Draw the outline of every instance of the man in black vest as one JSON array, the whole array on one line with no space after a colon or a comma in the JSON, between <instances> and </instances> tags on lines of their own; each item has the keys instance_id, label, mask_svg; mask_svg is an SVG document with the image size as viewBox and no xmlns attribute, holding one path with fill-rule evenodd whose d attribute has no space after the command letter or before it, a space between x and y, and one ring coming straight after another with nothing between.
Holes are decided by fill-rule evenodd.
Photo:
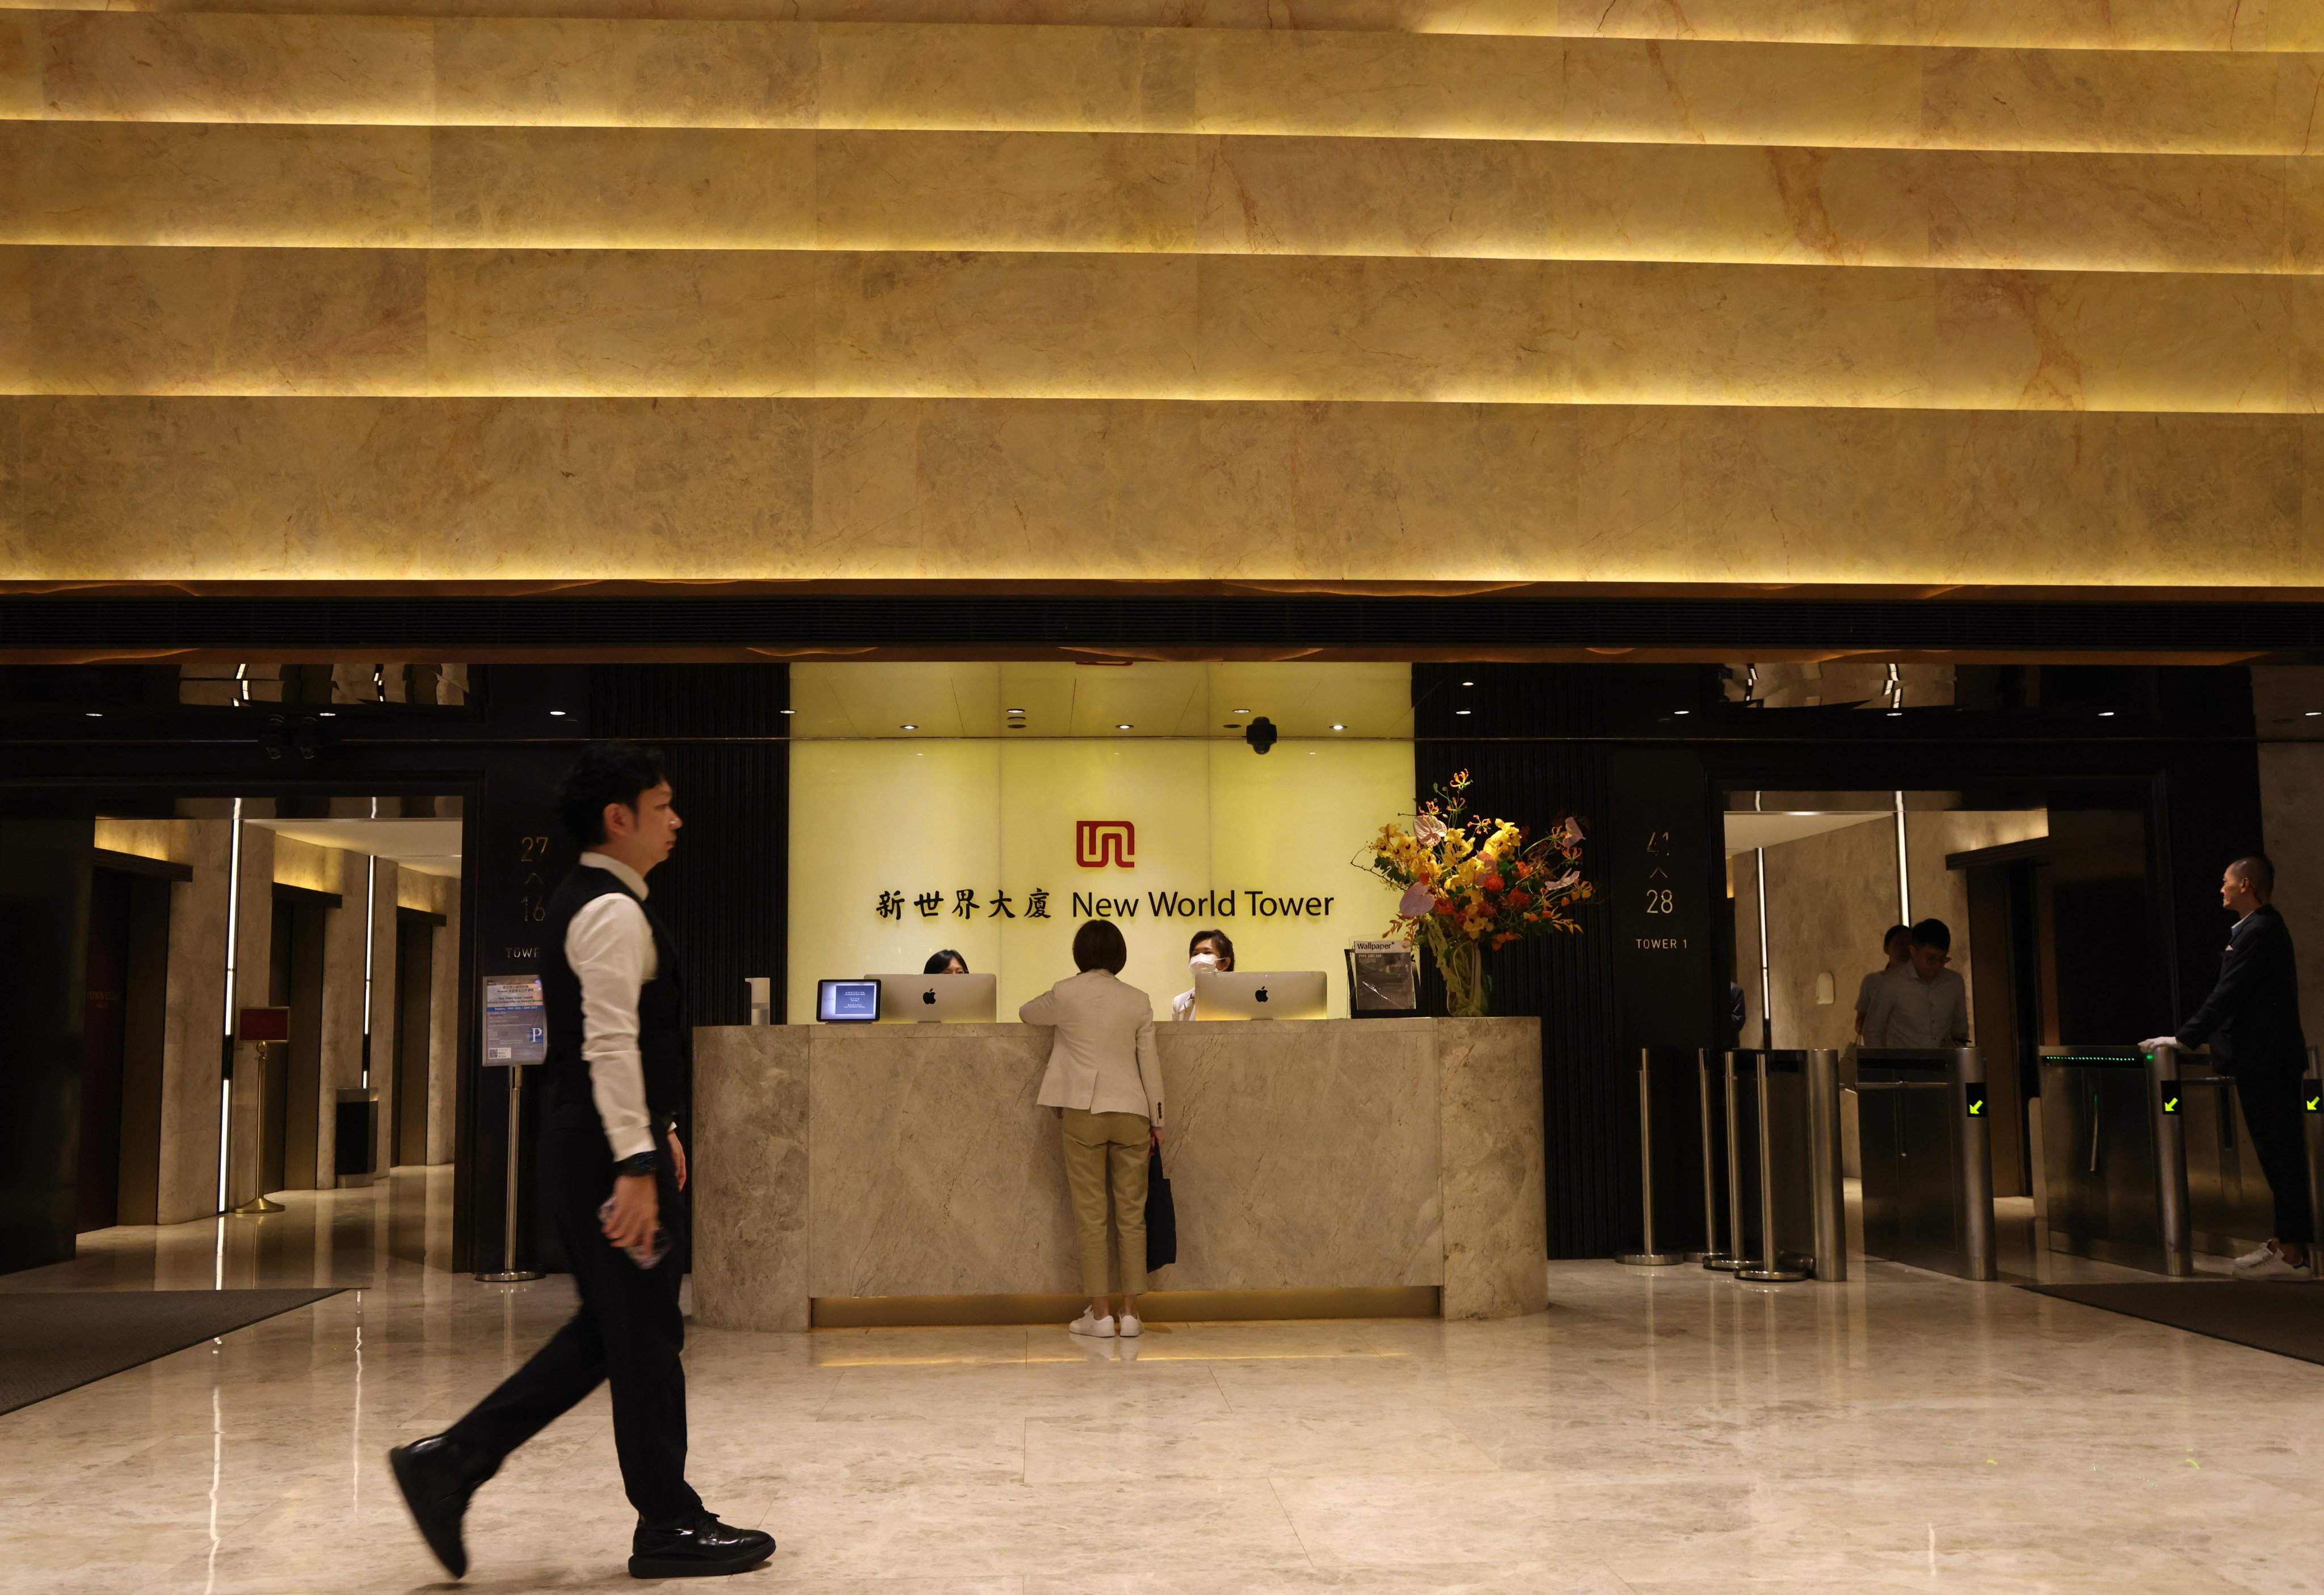
<instances>
[{"instance_id":1,"label":"man in black vest","mask_svg":"<svg viewBox=\"0 0 2324 1595\"><path fill-rule=\"evenodd\" d=\"M2267 858L2255 854L2227 865L2222 880L2221 905L2239 916L2222 955L2220 973L2213 991L2174 1037L2155 1037L2144 1046L2172 1043L2190 1049L2209 1041L2221 1072L2233 1076L2252 1143L2273 1194L2274 1236L2264 1246L2236 1260L2232 1270L2242 1278L2305 1281L2311 1277L2308 1249L2313 1237L2300 1092L2308 1051L2299 1011L2298 981L2292 938L2281 915L2272 905L2274 870Z\"/></svg>"},{"instance_id":2,"label":"man in black vest","mask_svg":"<svg viewBox=\"0 0 2324 1595\"><path fill-rule=\"evenodd\" d=\"M738 1573L766 1560L776 1547L771 1535L720 1524L685 1480L687 1434L678 1295L684 1260L686 1160L681 1133L691 1074L677 950L647 902L646 875L669 854L680 825L659 753L616 742L586 748L558 793L559 816L584 849L577 866L550 898L543 927L542 987L547 1023L547 1120L540 1146L544 1193L581 1297L576 1314L534 1357L448 1431L389 1452L395 1477L427 1544L456 1579L466 1570L461 1523L470 1498L512 1452L606 1380L611 1380L615 1443L627 1495L639 1514L629 1571L641 1579Z\"/></svg>"}]
</instances>

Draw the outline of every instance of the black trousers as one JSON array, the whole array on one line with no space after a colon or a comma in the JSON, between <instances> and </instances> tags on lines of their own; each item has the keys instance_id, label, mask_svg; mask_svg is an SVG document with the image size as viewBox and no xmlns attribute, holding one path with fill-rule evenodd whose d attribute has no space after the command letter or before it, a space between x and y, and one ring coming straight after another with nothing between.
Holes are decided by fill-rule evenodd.
<instances>
[{"instance_id":1,"label":"black trousers","mask_svg":"<svg viewBox=\"0 0 2324 1595\"><path fill-rule=\"evenodd\" d=\"M447 1432L449 1437L495 1465L603 1383L610 1380L616 1450L627 1495L643 1522L658 1526L690 1522L701 1509L701 1500L685 1480L687 1427L682 1351L684 1324L678 1296L685 1268L685 1211L664 1159L659 1187L663 1222L679 1244L658 1267L643 1270L604 1237L598 1212L614 1184L612 1154L594 1107L569 1103L553 1110L541 1139L542 1192L565 1249L580 1301L576 1314L532 1358Z\"/></svg>"},{"instance_id":2,"label":"black trousers","mask_svg":"<svg viewBox=\"0 0 2324 1595\"><path fill-rule=\"evenodd\" d=\"M2294 1070L2277 1068L2236 1073L2236 1091L2255 1153L2271 1188L2274 1208L2274 1239L2305 1245L2313 1240L2306 1150L2301 1076Z\"/></svg>"}]
</instances>

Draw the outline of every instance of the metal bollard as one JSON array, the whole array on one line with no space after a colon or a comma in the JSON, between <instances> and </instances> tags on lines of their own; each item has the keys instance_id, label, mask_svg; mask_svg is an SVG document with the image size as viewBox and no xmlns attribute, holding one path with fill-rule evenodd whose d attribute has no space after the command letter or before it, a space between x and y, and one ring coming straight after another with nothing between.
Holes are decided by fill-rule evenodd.
<instances>
[{"instance_id":1,"label":"metal bollard","mask_svg":"<svg viewBox=\"0 0 2324 1595\"><path fill-rule=\"evenodd\" d=\"M2156 1048L2146 1056L2148 1099L2156 1159L2158 1230L2165 1275L2182 1278L2193 1274L2191 1220L2188 1194L2179 1047L2169 1044Z\"/></svg>"},{"instance_id":2,"label":"metal bollard","mask_svg":"<svg viewBox=\"0 0 2324 1595\"><path fill-rule=\"evenodd\" d=\"M1712 1078L1709 1048L1698 1052L1703 1194L1706 1249L1700 1259L1706 1269L1730 1270L1739 1265L1731 1250L1720 1250L1717 1215L1717 1171L1711 1120ZM1733 1163L1730 1150L1729 1168Z\"/></svg>"},{"instance_id":3,"label":"metal bollard","mask_svg":"<svg viewBox=\"0 0 2324 1595\"><path fill-rule=\"evenodd\" d=\"M1957 1222L1965 1267L1964 1278L1990 1282L1998 1278L1994 1236L1990 1130L1985 1092L1985 1066L1981 1049L1972 1046L1955 1050L1953 1065L1954 1102L1961 1114L1961 1171L1955 1193Z\"/></svg>"},{"instance_id":4,"label":"metal bollard","mask_svg":"<svg viewBox=\"0 0 2324 1595\"><path fill-rule=\"evenodd\" d=\"M2308 1065L2302 1083L2301 1101L2309 1184L2312 1238L2324 1240L2324 1068L2319 1068L2319 1049L2312 1046L2308 1051Z\"/></svg>"},{"instance_id":5,"label":"metal bollard","mask_svg":"<svg viewBox=\"0 0 2324 1595\"><path fill-rule=\"evenodd\" d=\"M1643 1222L1643 1250L1617 1254L1616 1261L1629 1266L1669 1266L1686 1260L1682 1253L1657 1250L1655 1231L1654 1176L1650 1091L1650 1049L1641 1047L1637 1074Z\"/></svg>"},{"instance_id":6,"label":"metal bollard","mask_svg":"<svg viewBox=\"0 0 2324 1595\"><path fill-rule=\"evenodd\" d=\"M1731 1273L1744 1265L1743 1231L1738 1136L1738 1097L1735 1075L1735 1055L1731 1050L1722 1054L1725 1111L1724 1119L1729 1242L1726 1252L1707 1254L1703 1261L1705 1268Z\"/></svg>"},{"instance_id":7,"label":"metal bollard","mask_svg":"<svg viewBox=\"0 0 2324 1595\"><path fill-rule=\"evenodd\" d=\"M1738 1267L1734 1273L1738 1279L1754 1282L1795 1282L1810 1277L1806 1270L1784 1266L1775 1239L1775 1191L1772 1169L1772 1123L1767 1056L1764 1049L1757 1056L1757 1098L1759 1193L1764 1258L1758 1264Z\"/></svg>"},{"instance_id":8,"label":"metal bollard","mask_svg":"<svg viewBox=\"0 0 2324 1595\"><path fill-rule=\"evenodd\" d=\"M1819 1281L1841 1282L1848 1278L1844 1182L1840 1129L1840 1053L1835 1049L1813 1049L1809 1054L1806 1083L1814 1251L1813 1274Z\"/></svg>"}]
</instances>

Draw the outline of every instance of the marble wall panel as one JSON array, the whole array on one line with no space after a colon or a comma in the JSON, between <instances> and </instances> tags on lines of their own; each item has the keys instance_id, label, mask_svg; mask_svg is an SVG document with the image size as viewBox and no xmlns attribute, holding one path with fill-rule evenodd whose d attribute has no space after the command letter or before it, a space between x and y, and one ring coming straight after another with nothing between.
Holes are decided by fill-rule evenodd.
<instances>
[{"instance_id":1,"label":"marble wall panel","mask_svg":"<svg viewBox=\"0 0 2324 1595\"><path fill-rule=\"evenodd\" d=\"M16 390L78 392L336 394L424 392L427 379L429 256L409 250L120 248L36 248L0 250L0 257L24 263L32 307L29 369Z\"/></svg>"},{"instance_id":2,"label":"marble wall panel","mask_svg":"<svg viewBox=\"0 0 2324 1595\"><path fill-rule=\"evenodd\" d=\"M1196 165L1206 142L1185 135L954 132L837 131L816 134L814 157L815 226L824 248L896 250L998 249L1182 253L1195 248Z\"/></svg>"},{"instance_id":3,"label":"marble wall panel","mask_svg":"<svg viewBox=\"0 0 2324 1595\"><path fill-rule=\"evenodd\" d=\"M1374 32L636 20L0 12L0 114L60 119L750 127L1045 129L2246 153L2304 153L2320 58L2293 54L1932 49L1614 38L1522 39Z\"/></svg>"},{"instance_id":4,"label":"marble wall panel","mask_svg":"<svg viewBox=\"0 0 2324 1595\"><path fill-rule=\"evenodd\" d=\"M815 389L816 289L827 270L814 254L764 251L435 251L426 258L428 392L465 396L527 393L632 395L808 392Z\"/></svg>"},{"instance_id":5,"label":"marble wall panel","mask_svg":"<svg viewBox=\"0 0 2324 1595\"><path fill-rule=\"evenodd\" d=\"M1046 1037L1024 1026L941 1027L955 1034L924 1035L899 1026L811 1031L808 1293L815 1296L1068 1292L1079 1278L1056 1116L1034 1102L1047 1062Z\"/></svg>"},{"instance_id":6,"label":"marble wall panel","mask_svg":"<svg viewBox=\"0 0 2324 1595\"><path fill-rule=\"evenodd\" d=\"M224 981L230 825L221 819L176 821L180 860L193 866L193 879L171 887L170 954L165 985L159 1173L156 1194L157 1222L167 1224L204 1217L217 1210L220 1046L224 1022Z\"/></svg>"},{"instance_id":7,"label":"marble wall panel","mask_svg":"<svg viewBox=\"0 0 2324 1595\"><path fill-rule=\"evenodd\" d=\"M1179 1261L1157 1279L1157 1288L1188 1290L1442 1285L1447 1277L1434 1020L1388 1020L1365 1023L1277 1022L1264 1028L1194 1025L1157 1027L1168 1112L1165 1151L1178 1222ZM1536 1149L1540 1136L1538 1111L1531 1122Z\"/></svg>"},{"instance_id":8,"label":"marble wall panel","mask_svg":"<svg viewBox=\"0 0 2324 1595\"><path fill-rule=\"evenodd\" d=\"M333 1189L337 1177L336 1133L337 1092L360 1088L364 1035L365 884L363 856L337 849L323 849L330 887L341 896L341 905L324 914L323 981L315 1133L317 1189Z\"/></svg>"},{"instance_id":9,"label":"marble wall panel","mask_svg":"<svg viewBox=\"0 0 2324 1595\"><path fill-rule=\"evenodd\" d=\"M817 205L817 134L806 130L514 127L446 127L432 133L427 209L438 247L803 249L815 247Z\"/></svg>"},{"instance_id":10,"label":"marble wall panel","mask_svg":"<svg viewBox=\"0 0 2324 1595\"><path fill-rule=\"evenodd\" d=\"M696 1031L696 1092L690 1173L693 1185L695 1312L697 1321L709 1327L767 1331L800 1331L808 1327L809 1102L807 1053L812 1033L800 1027L710 1027Z\"/></svg>"},{"instance_id":11,"label":"marble wall panel","mask_svg":"<svg viewBox=\"0 0 2324 1595\"><path fill-rule=\"evenodd\" d=\"M83 393L1168 399L1886 408L2310 411L2323 399L2324 279L2281 274L1871 271L1840 267L1346 257L909 252L0 248L0 386L17 392Z\"/></svg>"},{"instance_id":12,"label":"marble wall panel","mask_svg":"<svg viewBox=\"0 0 2324 1595\"><path fill-rule=\"evenodd\" d=\"M816 101L816 36L801 26L696 22L625 23L565 18L519 20L459 17L434 23L434 118L447 124L727 127L809 125Z\"/></svg>"},{"instance_id":13,"label":"marble wall panel","mask_svg":"<svg viewBox=\"0 0 2324 1595\"><path fill-rule=\"evenodd\" d=\"M222 123L428 123L435 120L435 24L424 20L367 16L331 17L108 14L25 13L38 21L39 115L57 119L191 121Z\"/></svg>"},{"instance_id":14,"label":"marble wall panel","mask_svg":"<svg viewBox=\"0 0 2324 1595\"><path fill-rule=\"evenodd\" d=\"M2314 421L2300 417L1511 406L909 401L0 399L0 427L15 424L14 483L0 503L0 579L502 578L622 572L638 578L908 576L1216 579L1222 546L1249 579L1758 581L2310 586L2324 563L2324 482L2311 483ZM1232 515L1244 489L1258 494L1254 513Z\"/></svg>"},{"instance_id":15,"label":"marble wall panel","mask_svg":"<svg viewBox=\"0 0 2324 1595\"><path fill-rule=\"evenodd\" d=\"M1116 28L1289 29L2090 50L2314 51L2324 48L2324 20L2301 0L2046 0L2041 4L1996 5L1988 0L63 0L57 9L643 17L916 23L1042 24Z\"/></svg>"},{"instance_id":16,"label":"marble wall panel","mask_svg":"<svg viewBox=\"0 0 2324 1595\"><path fill-rule=\"evenodd\" d=\"M1433 1020L1439 1073L1444 1229L1443 1315L1447 1319L1509 1317L1541 1311L1548 1305L1542 1056L1539 1019Z\"/></svg>"},{"instance_id":17,"label":"marble wall panel","mask_svg":"<svg viewBox=\"0 0 2324 1595\"><path fill-rule=\"evenodd\" d=\"M824 285L816 337L816 391L835 397L897 395L1189 397L1217 386L1198 370L1197 305L1202 263L1194 258L1156 254L1088 255L1035 254L829 254L818 258Z\"/></svg>"},{"instance_id":18,"label":"marble wall panel","mask_svg":"<svg viewBox=\"0 0 2324 1595\"><path fill-rule=\"evenodd\" d=\"M0 243L376 246L957 250L1399 255L2199 272L2317 271L2324 184L2310 159L1414 139L768 129L263 126L0 121Z\"/></svg>"},{"instance_id":19,"label":"marble wall panel","mask_svg":"<svg viewBox=\"0 0 2324 1595\"><path fill-rule=\"evenodd\" d=\"M0 121L0 244L419 246L429 241L431 170L431 131L422 128Z\"/></svg>"}]
</instances>

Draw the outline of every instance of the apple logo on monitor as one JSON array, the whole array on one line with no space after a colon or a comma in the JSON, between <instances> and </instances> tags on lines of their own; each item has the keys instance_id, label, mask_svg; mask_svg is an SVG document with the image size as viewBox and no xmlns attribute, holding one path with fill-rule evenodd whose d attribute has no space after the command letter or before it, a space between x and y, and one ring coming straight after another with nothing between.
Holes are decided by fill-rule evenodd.
<instances>
[{"instance_id":1,"label":"apple logo on monitor","mask_svg":"<svg viewBox=\"0 0 2324 1595\"><path fill-rule=\"evenodd\" d=\"M1256 989L1254 995L1256 1002L1264 1003L1269 1000L1268 989L1263 985Z\"/></svg>"},{"instance_id":2,"label":"apple logo on monitor","mask_svg":"<svg viewBox=\"0 0 2324 1595\"><path fill-rule=\"evenodd\" d=\"M922 1000L925 1005L935 1005L937 1000L936 993L934 988L929 988L924 991Z\"/></svg>"}]
</instances>

